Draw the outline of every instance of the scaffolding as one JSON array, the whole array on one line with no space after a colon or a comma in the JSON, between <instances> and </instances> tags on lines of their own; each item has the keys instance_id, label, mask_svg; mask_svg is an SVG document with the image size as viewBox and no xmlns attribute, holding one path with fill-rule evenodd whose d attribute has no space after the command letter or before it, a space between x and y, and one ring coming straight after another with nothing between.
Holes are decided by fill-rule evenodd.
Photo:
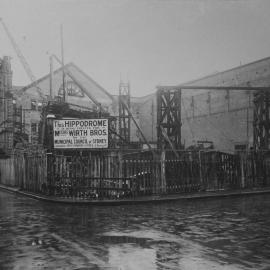
<instances>
[{"instance_id":1,"label":"scaffolding","mask_svg":"<svg viewBox=\"0 0 270 270\"><path fill-rule=\"evenodd\" d=\"M176 149L181 149L181 90L176 89L172 88L170 89L166 89L160 88L157 92L157 132L158 146L161 150L162 148L169 149L167 148Z\"/></svg>"},{"instance_id":2,"label":"scaffolding","mask_svg":"<svg viewBox=\"0 0 270 270\"><path fill-rule=\"evenodd\" d=\"M181 148L181 90L206 90L227 91L231 90L244 91L250 91L254 93L254 116L253 123L254 131L253 144L255 150L270 150L270 87L236 86L195 86L177 85L175 86L159 86L157 93L157 136L159 148L176 150Z\"/></svg>"},{"instance_id":3,"label":"scaffolding","mask_svg":"<svg viewBox=\"0 0 270 270\"><path fill-rule=\"evenodd\" d=\"M269 150L270 128L270 92L267 90L263 91L254 93L254 118L253 122L254 138L254 149L259 150Z\"/></svg>"},{"instance_id":4,"label":"scaffolding","mask_svg":"<svg viewBox=\"0 0 270 270\"><path fill-rule=\"evenodd\" d=\"M130 85L131 84L127 83L120 82L119 87L119 132L120 138L123 138L120 144L121 148L130 143L130 134L131 120L131 116L129 112L130 104Z\"/></svg>"}]
</instances>

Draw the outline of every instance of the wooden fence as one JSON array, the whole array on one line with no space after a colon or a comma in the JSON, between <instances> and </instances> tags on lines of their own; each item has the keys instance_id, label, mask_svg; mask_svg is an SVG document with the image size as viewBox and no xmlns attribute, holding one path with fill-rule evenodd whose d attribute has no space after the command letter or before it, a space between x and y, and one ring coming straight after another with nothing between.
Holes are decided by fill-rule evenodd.
<instances>
[{"instance_id":1,"label":"wooden fence","mask_svg":"<svg viewBox=\"0 0 270 270\"><path fill-rule=\"evenodd\" d=\"M270 186L270 151L261 151L259 152L248 152L240 153L239 155L241 163L240 165L242 181L242 187L257 187Z\"/></svg>"},{"instance_id":2,"label":"wooden fence","mask_svg":"<svg viewBox=\"0 0 270 270\"><path fill-rule=\"evenodd\" d=\"M171 153L168 153L165 161L166 175L165 175L167 187L167 193L186 192L191 192L203 190L215 190L235 188L240 188L241 186L240 161L239 156L215 151L182 151L178 153L180 158L178 159L173 159Z\"/></svg>"},{"instance_id":3,"label":"wooden fence","mask_svg":"<svg viewBox=\"0 0 270 270\"><path fill-rule=\"evenodd\" d=\"M43 183L47 182L47 158L46 151L39 147L31 147L27 148L15 149L12 155L14 161L15 181L17 186L24 190L35 192L39 192Z\"/></svg>"},{"instance_id":4,"label":"wooden fence","mask_svg":"<svg viewBox=\"0 0 270 270\"><path fill-rule=\"evenodd\" d=\"M270 185L270 152L258 153L250 152L235 155L216 151L178 151L179 159L171 151L161 152L157 151L154 156L151 152L126 152L117 150L111 151L55 151L48 153L42 148L30 148L24 149L16 149L13 154L14 184L22 189L33 192L41 192L48 195L68 197L93 198L108 198L112 199L157 194L162 194L211 190L247 188Z\"/></svg>"},{"instance_id":5,"label":"wooden fence","mask_svg":"<svg viewBox=\"0 0 270 270\"><path fill-rule=\"evenodd\" d=\"M10 157L0 158L0 184L6 185L9 186L16 186L15 176L14 163L14 159Z\"/></svg>"},{"instance_id":6,"label":"wooden fence","mask_svg":"<svg viewBox=\"0 0 270 270\"><path fill-rule=\"evenodd\" d=\"M85 151L61 152L57 151L47 156L47 169L48 173L47 182L43 185L42 190L50 194L58 194L70 197L97 197L116 198L143 195L148 195L156 192L157 186L155 185L156 179L159 179L158 175L159 171L160 163L154 161L149 159L133 159L129 157L123 157L121 152L105 151Z\"/></svg>"}]
</instances>

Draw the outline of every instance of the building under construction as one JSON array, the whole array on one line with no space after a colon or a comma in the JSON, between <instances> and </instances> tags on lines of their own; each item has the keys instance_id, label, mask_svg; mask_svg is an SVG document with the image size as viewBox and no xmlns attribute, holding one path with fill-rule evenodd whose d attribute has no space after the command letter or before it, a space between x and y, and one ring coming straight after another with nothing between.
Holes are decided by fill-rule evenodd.
<instances>
[{"instance_id":1,"label":"building under construction","mask_svg":"<svg viewBox=\"0 0 270 270\"><path fill-rule=\"evenodd\" d=\"M113 96L73 63L65 65L25 87L12 93L13 108L21 108L22 139L13 144L14 150L11 156L14 168L13 184L26 190L62 196L103 197L123 197L131 194L144 195L218 189L242 188L269 185L269 165L268 161L269 139L269 108L268 86L270 78L270 57L255 62L180 85L170 86L158 86L156 93L143 97L131 97L129 84L121 82L119 86L119 96ZM92 134L91 140L83 138L82 134ZM93 127L94 123L103 123L103 127ZM8 91L7 87L2 95L6 99ZM84 128L78 129L69 129L75 125Z\"/></svg>"},{"instance_id":2,"label":"building under construction","mask_svg":"<svg viewBox=\"0 0 270 270\"><path fill-rule=\"evenodd\" d=\"M117 123L119 134L128 143L145 145L145 140L151 144L156 149L161 132L157 127L168 118L160 119L158 115L163 109L167 113L170 102L177 102L170 105L178 108L176 117L178 122L178 130L174 133L181 137L181 141L177 142L176 148L184 148L194 147L200 144L211 145L217 150L232 153L236 150L253 148L254 125L254 105L254 95L259 92L253 89L257 87L267 87L270 83L270 57L261 60L186 83L182 84L190 89L181 88L181 96L172 101L164 96L162 101L158 92L142 97L132 97L129 84L120 82L119 91L119 96L113 96L79 68L73 63L65 65L66 95L66 101L70 106L91 109L95 109L100 106L113 116L118 117ZM17 99L17 106L22 107L25 117L25 130L29 137L29 142L37 142L38 132L41 110L45 99L51 95L56 99L60 100L63 95L63 68L60 68L36 81L37 82L23 88L14 95ZM132 115L130 115L123 103L119 102L119 99L125 101ZM236 87L247 87L241 91ZM43 97L37 90L42 89ZM196 90L191 88L197 86ZM138 127L142 132L138 131Z\"/></svg>"}]
</instances>

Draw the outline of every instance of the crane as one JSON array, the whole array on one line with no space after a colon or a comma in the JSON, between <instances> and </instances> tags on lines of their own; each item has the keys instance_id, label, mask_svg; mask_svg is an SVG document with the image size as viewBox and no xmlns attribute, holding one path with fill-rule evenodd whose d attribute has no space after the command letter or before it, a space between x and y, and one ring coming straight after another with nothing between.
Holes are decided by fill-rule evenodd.
<instances>
[{"instance_id":1,"label":"crane","mask_svg":"<svg viewBox=\"0 0 270 270\"><path fill-rule=\"evenodd\" d=\"M42 100L45 100L45 98L41 90L37 85L36 78L33 73L29 65L21 51L13 37L10 32L8 28L4 22L2 18L0 18L0 22L1 22L6 33L19 59L23 67L34 87L36 87L36 89L39 95Z\"/></svg>"}]
</instances>

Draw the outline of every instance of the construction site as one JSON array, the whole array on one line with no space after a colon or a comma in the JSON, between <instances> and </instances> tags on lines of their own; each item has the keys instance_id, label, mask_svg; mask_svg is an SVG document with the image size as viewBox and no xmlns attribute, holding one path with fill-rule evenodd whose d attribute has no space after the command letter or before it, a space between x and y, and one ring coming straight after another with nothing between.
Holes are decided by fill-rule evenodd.
<instances>
[{"instance_id":1,"label":"construction site","mask_svg":"<svg viewBox=\"0 0 270 270\"><path fill-rule=\"evenodd\" d=\"M137 97L132 96L132 83L120 81L117 95L113 95L73 63L64 64L64 56L51 55L47 75L41 78L36 78L6 24L1 19L1 24L30 80L31 84L19 88L12 85L12 67L10 58L5 55L0 61L0 184L17 187L25 191L52 196L88 199L117 199L153 195L226 190L234 190L266 187L270 185L270 113L270 57L178 85L158 85L155 92L147 96Z\"/></svg>"}]
</instances>

